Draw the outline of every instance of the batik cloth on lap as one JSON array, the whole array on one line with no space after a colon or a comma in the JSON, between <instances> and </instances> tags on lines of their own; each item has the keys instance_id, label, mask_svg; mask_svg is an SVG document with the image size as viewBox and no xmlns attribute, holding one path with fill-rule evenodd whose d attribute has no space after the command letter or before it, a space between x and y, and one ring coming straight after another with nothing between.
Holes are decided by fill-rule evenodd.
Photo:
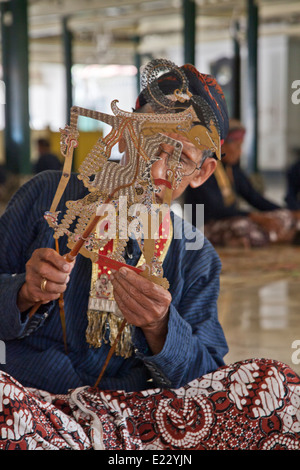
<instances>
[{"instance_id":1,"label":"batik cloth on lap","mask_svg":"<svg viewBox=\"0 0 300 470\"><path fill-rule=\"evenodd\" d=\"M286 365L277 361L263 359L244 361L223 367L194 381L179 389L152 389L140 392L100 391L90 387L77 388L66 395L54 395L36 390L25 389L4 372L0 377L1 416L0 421L0 449L72 449L141 450L271 450L300 450L300 377Z\"/></svg>"}]
</instances>

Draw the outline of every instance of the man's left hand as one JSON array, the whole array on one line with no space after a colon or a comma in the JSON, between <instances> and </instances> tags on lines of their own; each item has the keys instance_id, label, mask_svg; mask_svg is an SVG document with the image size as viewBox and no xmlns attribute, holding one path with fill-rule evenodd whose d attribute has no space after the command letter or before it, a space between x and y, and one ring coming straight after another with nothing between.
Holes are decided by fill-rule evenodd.
<instances>
[{"instance_id":1,"label":"man's left hand","mask_svg":"<svg viewBox=\"0 0 300 470\"><path fill-rule=\"evenodd\" d=\"M136 273L128 268L122 268L118 271L113 273L112 278L112 282L114 290L114 297L124 317L128 323L141 328L143 331L149 346L153 354L160 352L163 347L167 333L169 311L169 307L172 299L171 295L167 290Z\"/></svg>"}]
</instances>

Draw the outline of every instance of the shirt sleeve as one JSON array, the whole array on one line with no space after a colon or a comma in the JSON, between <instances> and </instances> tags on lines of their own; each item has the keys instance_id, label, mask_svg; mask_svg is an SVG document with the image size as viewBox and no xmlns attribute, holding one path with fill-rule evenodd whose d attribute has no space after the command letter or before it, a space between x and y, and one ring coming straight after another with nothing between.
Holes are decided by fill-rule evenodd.
<instances>
[{"instance_id":1,"label":"shirt sleeve","mask_svg":"<svg viewBox=\"0 0 300 470\"><path fill-rule=\"evenodd\" d=\"M47 316L51 303L41 307L30 320L26 313L21 313L17 307L17 296L19 291L25 280L26 262L34 247L35 243L39 243L36 234L33 220L37 217L37 220L41 219L41 212L37 209L40 205L38 201L41 193L41 186L39 189L39 182L42 183L42 178L38 178L36 182L25 184L14 196L8 205L6 210L0 219L0 237L1 241L0 262L0 338L5 341L25 336L38 327ZM38 216L34 212L39 212Z\"/></svg>"},{"instance_id":2,"label":"shirt sleeve","mask_svg":"<svg viewBox=\"0 0 300 470\"><path fill-rule=\"evenodd\" d=\"M206 223L212 220L220 220L220 219L238 216L245 216L249 214L249 212L238 208L236 201L228 205L225 204L223 197L214 175L212 175L205 183L197 188L192 188L188 187L185 192L185 204L190 204L192 207L192 224L198 228L202 225L197 222L196 208L198 204L203 204L204 208L204 222Z\"/></svg>"},{"instance_id":3,"label":"shirt sleeve","mask_svg":"<svg viewBox=\"0 0 300 470\"><path fill-rule=\"evenodd\" d=\"M234 179L235 183L236 191L244 200L254 208L262 212L267 211L271 211L275 210L280 209L280 206L265 198L254 188L251 182L247 176L239 167L234 167Z\"/></svg>"},{"instance_id":4,"label":"shirt sleeve","mask_svg":"<svg viewBox=\"0 0 300 470\"><path fill-rule=\"evenodd\" d=\"M220 324L218 320L217 307L217 301L219 290L219 278L220 264L216 262L216 259L212 259L210 268L206 270L206 275L199 269L200 275L195 277L192 272L183 289L184 294L177 306L171 304L169 313L168 332L163 349L157 355L152 355L147 347L146 341L141 332L136 336L137 341L138 355L144 362L155 382L159 386L175 388L185 385L192 380L216 369L224 364L223 356L228 352L227 344Z\"/></svg>"}]
</instances>

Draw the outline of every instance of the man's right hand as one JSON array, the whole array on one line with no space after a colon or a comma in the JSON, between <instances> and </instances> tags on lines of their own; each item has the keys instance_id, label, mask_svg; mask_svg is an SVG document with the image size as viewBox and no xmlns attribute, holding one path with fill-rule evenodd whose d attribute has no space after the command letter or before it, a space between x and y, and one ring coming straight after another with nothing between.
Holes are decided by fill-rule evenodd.
<instances>
[{"instance_id":1,"label":"man's right hand","mask_svg":"<svg viewBox=\"0 0 300 470\"><path fill-rule=\"evenodd\" d=\"M26 275L25 282L18 293L17 304L20 311L24 312L38 302L45 304L60 297L60 294L66 290L70 274L76 261L69 263L53 249L47 248L42 248L34 251L26 266Z\"/></svg>"}]
</instances>

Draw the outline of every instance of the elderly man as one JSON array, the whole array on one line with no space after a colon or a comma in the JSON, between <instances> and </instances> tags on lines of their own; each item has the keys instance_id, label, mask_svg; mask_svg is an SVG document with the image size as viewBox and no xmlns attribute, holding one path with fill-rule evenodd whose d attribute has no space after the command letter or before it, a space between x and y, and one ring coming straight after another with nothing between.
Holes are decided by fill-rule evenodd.
<instances>
[{"instance_id":1,"label":"elderly man","mask_svg":"<svg viewBox=\"0 0 300 470\"><path fill-rule=\"evenodd\" d=\"M130 327L122 341L132 343L131 352L112 354L97 390L94 385L109 354L113 322L111 311L105 312L103 340L96 345L91 341L87 313L92 295L91 280L93 273L90 258L79 254L74 261L67 263L64 255L68 252L66 237L60 239L60 255L54 248L53 232L42 217L51 204L60 179L60 173L45 172L24 185L13 198L0 222L2 249L0 257L1 276L0 337L6 343L6 364L1 366L4 372L0 378L0 392L4 419L0 439L1 448L145 448L142 441L152 448L167 449L201 448L203 438L212 438L207 448L214 448L213 425L218 433L222 423L218 420L229 408L234 417L233 402L238 415L244 404L238 388L243 381L246 390L260 377L258 364L238 365L229 370L223 368L227 345L217 315L220 263L218 256L208 241L188 224L171 214L172 235L163 254L163 273L169 284L169 289L129 268L137 266L141 256L141 249L137 240L130 238L125 249L124 257L127 266L110 271L108 278L99 277L97 285L102 292L110 292L106 281L111 283L114 300L119 311ZM178 124L177 132L170 132L168 126L151 165L151 181L154 185L157 203L168 200L170 164L174 151L174 142L180 142L181 149L178 167L180 178L171 196L177 199L188 186L197 187L204 183L215 170L221 144L226 135L228 118L223 92L213 78L199 73L192 65L184 65L174 74L172 70L154 81L154 93L143 90L137 101L135 114L164 115L157 107L157 98L175 96L176 101L174 109L193 117L187 133L183 122ZM83 201L89 192L76 175L72 175L58 207L63 212L67 201ZM58 300L63 293L68 348L65 352L60 319L60 305ZM185 77L188 84L185 98L178 97L178 72ZM186 244L199 235L202 241L200 249L188 250ZM266 377L270 368L276 370L272 362L261 367ZM125 152L125 166L128 149L122 139L118 142ZM272 382L269 393L277 393L278 388ZM245 442L257 442L260 438L253 439L245 438ZM39 308L32 316L32 309L37 303ZM247 414L254 414L249 403ZM207 135L211 143L203 145ZM226 399L226 388L232 391ZM284 397L277 397L282 406Z\"/></svg>"},{"instance_id":2,"label":"elderly man","mask_svg":"<svg viewBox=\"0 0 300 470\"><path fill-rule=\"evenodd\" d=\"M79 255L74 263L67 263L62 255L68 251L62 237L60 255L54 249L53 234L43 219L43 214L50 206L59 179L60 173L48 172L34 178L15 195L1 221L1 238L3 242L1 265L1 280L3 297L1 301L1 338L7 342L7 358L5 370L24 385L64 394L68 389L88 384L93 385L108 353L109 344L104 344L99 348L91 348L85 339L87 307L91 275L91 264L89 260ZM207 241L203 241L203 249L196 251L185 251L185 239L173 239L164 262L164 273L170 284L169 291L132 271L124 268L114 274L112 281L115 299L128 323L136 327L133 333L134 351L129 358L114 356L101 383L101 388L112 389L139 390L149 387L148 380L152 378L155 384L179 387L191 380L223 365L223 357L227 350L227 345L217 318L217 304L220 264L218 257ZM183 176L181 182L173 193L173 197L179 197L188 185L195 187L203 183L215 169L216 161L213 157L202 160L202 151L181 135L175 135L182 143L182 156L194 170ZM223 95L215 87L215 83L208 85L199 78L196 69L185 67L185 71L194 87L190 87L216 109L216 123L220 122L221 140L226 132L227 119L226 107ZM164 182L168 166L166 158L171 150L170 145L163 144L160 157L152 166L152 178L159 182L157 196L162 202L165 188ZM88 191L73 174L60 204L83 197ZM58 298L65 291L64 301L69 345L69 355L64 354L61 330L59 325ZM127 250L131 258L128 263L136 264L140 256L139 246L131 239ZM42 302L42 306L32 319L28 318L29 309L37 302ZM137 104L139 112L145 104L142 93ZM165 92L171 94L174 88L172 81ZM45 288L40 284L43 279L47 281ZM22 226L21 232L15 229Z\"/></svg>"}]
</instances>

